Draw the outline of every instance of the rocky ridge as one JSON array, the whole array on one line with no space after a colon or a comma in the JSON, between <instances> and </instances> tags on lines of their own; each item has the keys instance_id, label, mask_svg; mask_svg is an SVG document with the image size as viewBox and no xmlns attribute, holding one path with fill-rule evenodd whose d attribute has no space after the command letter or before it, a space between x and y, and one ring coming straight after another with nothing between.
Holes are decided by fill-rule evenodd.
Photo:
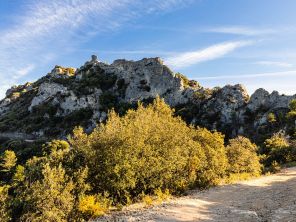
<instances>
[{"instance_id":1,"label":"rocky ridge","mask_svg":"<svg viewBox=\"0 0 296 222\"><path fill-rule=\"evenodd\" d=\"M19 86L14 86L8 90L4 99L0 101L0 132L6 132L28 133L36 136L57 137L62 137L66 135L77 125L83 125L87 131L91 131L95 126L106 119L108 110L112 108L122 114L129 108L135 107L138 101L149 102L158 95L163 98L168 104L176 109L176 113L189 123L204 126L210 129L222 131L230 137L240 134L255 137L262 131L270 133L286 127L281 119L288 110L288 104L295 96L280 95L275 91L270 94L263 89L259 89L250 97L243 85L227 85L222 88L208 89L200 86L196 81L190 80L178 73L174 73L158 58L146 58L139 61L116 60L110 65L99 61L95 55L79 69L57 66L48 74L35 82ZM268 121L268 113L274 113L279 124L271 126Z\"/></svg>"}]
</instances>

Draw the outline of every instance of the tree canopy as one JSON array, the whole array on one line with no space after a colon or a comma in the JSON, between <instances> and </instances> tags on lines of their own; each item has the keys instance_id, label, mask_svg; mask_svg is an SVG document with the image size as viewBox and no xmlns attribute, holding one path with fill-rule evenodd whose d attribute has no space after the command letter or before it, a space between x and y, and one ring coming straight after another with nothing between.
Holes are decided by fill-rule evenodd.
<instances>
[{"instance_id":1,"label":"tree canopy","mask_svg":"<svg viewBox=\"0 0 296 222\"><path fill-rule=\"evenodd\" d=\"M85 134L82 127L77 127L67 141L59 140L54 140L43 145L38 152L38 156L34 156L21 165L13 151L5 151L1 158L1 166L5 179L3 186L0 190L0 213L5 221L13 220L34 221L85 221L105 213L112 206L119 207L136 201L146 196L146 201L151 201L148 195L159 195L160 199L169 194L179 194L192 187L206 187L219 183L220 179L226 177L230 174L243 172L254 174L261 172L258 156L256 155L257 147L247 139L242 137L231 140L229 144L225 149L224 135L218 132L212 132L204 128L194 127L186 124L180 117L176 117L173 110L160 98L156 98L152 104L146 105L139 103L137 110L128 110L124 116L119 116L114 110L109 112L108 120L95 128L91 134Z\"/></svg>"}]
</instances>

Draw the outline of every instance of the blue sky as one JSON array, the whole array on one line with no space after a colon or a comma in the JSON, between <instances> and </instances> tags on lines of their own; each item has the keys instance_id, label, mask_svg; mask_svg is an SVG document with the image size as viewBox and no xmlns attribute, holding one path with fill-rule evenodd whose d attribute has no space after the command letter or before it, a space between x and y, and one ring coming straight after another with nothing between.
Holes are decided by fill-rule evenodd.
<instances>
[{"instance_id":1,"label":"blue sky","mask_svg":"<svg viewBox=\"0 0 296 222\"><path fill-rule=\"evenodd\" d=\"M199 81L203 86L210 87L240 83L244 84L250 93L261 87L270 91L277 90L281 93L290 94L296 94L296 16L296 0L290 0L165 0L45 0L0 0L0 98L4 96L5 90L14 84L22 84L28 81L33 81L46 74L56 65L79 67L93 54L97 54L100 60L110 63L114 60L120 58L136 60L146 57L161 57L167 65L176 72L181 72L190 78Z\"/></svg>"}]
</instances>

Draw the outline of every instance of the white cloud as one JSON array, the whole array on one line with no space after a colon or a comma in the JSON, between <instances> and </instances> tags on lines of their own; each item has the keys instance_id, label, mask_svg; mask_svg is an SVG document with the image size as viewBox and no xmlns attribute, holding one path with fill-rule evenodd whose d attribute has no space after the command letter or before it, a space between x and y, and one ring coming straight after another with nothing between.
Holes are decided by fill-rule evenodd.
<instances>
[{"instance_id":1,"label":"white cloud","mask_svg":"<svg viewBox=\"0 0 296 222\"><path fill-rule=\"evenodd\" d=\"M181 53L171 57L165 59L165 64L178 68L183 67L191 66L191 65L211 60L219 58L239 48L250 45L254 43L253 41L235 41L231 42L226 42L210 46L210 47L200 50L188 52Z\"/></svg>"},{"instance_id":2,"label":"white cloud","mask_svg":"<svg viewBox=\"0 0 296 222\"><path fill-rule=\"evenodd\" d=\"M168 51L160 50L148 50L145 49L141 50L124 50L114 51L110 50L106 51L99 51L106 54L124 55L128 54L133 55L145 55L145 56L149 55L160 56L160 55L167 56L171 56L176 54L178 52L174 51L172 51L166 50Z\"/></svg>"},{"instance_id":3,"label":"white cloud","mask_svg":"<svg viewBox=\"0 0 296 222\"><path fill-rule=\"evenodd\" d=\"M15 58L15 56L25 52L26 54L28 49L35 51L39 49L48 48L48 44L53 44L50 46L55 46L62 43L67 43L70 37L73 37L75 32L85 26L92 26L92 31L99 31L111 29L118 27L120 22L126 19L129 15L129 13L122 14L121 19L111 19L114 11L126 9L127 6L135 0L124 0L120 1L110 0L92 0L86 1L80 0L70 1L72 0L58 1L59 0L46 1L42 0L32 5L26 5L27 11L24 15L17 16L20 22L8 30L1 31L0 40L0 49L10 56ZM81 37L75 37L71 42L88 35L90 33L86 30L80 34ZM10 49L14 49L14 53L8 52Z\"/></svg>"},{"instance_id":4,"label":"white cloud","mask_svg":"<svg viewBox=\"0 0 296 222\"><path fill-rule=\"evenodd\" d=\"M287 76L292 76L296 77L296 70L289 70L291 71L273 72L264 73L246 74L226 75L219 75L203 77L198 77L194 79L199 80L210 80L217 79L215 80L232 79L237 79L250 78L267 77Z\"/></svg>"},{"instance_id":5,"label":"white cloud","mask_svg":"<svg viewBox=\"0 0 296 222\"><path fill-rule=\"evenodd\" d=\"M29 65L20 69L16 71L16 73L13 77L13 79L18 79L22 77L27 75L34 70L35 66L34 64L29 64Z\"/></svg>"},{"instance_id":6,"label":"white cloud","mask_svg":"<svg viewBox=\"0 0 296 222\"><path fill-rule=\"evenodd\" d=\"M289 68L293 67L293 64L285 62L271 61L259 61L254 63L258 65L269 66L273 66L285 68Z\"/></svg>"},{"instance_id":7,"label":"white cloud","mask_svg":"<svg viewBox=\"0 0 296 222\"><path fill-rule=\"evenodd\" d=\"M251 36L255 36L271 34L277 33L278 31L274 29L259 28L255 28L243 26L223 26L219 27L214 27L205 29L204 32L222 33L227 34L242 35Z\"/></svg>"},{"instance_id":8,"label":"white cloud","mask_svg":"<svg viewBox=\"0 0 296 222\"><path fill-rule=\"evenodd\" d=\"M2 97L5 86L19 83L19 80L24 77L36 67L46 66L46 64L59 56L65 55L65 48L73 46L82 39L89 35L88 30L78 35L76 33L79 29L89 25L96 26L88 28L97 32L103 30L111 29L118 27L120 20L117 21L113 19L108 20L116 10L124 9L132 0L114 1L116 0L93 0L87 1L77 0L73 1L69 0L61 1L56 0L48 1L43 0L39 1L33 1L33 5L24 5L24 14L14 16L19 21L13 26L4 30L0 30L0 87L2 90L0 97ZM127 18L127 15L122 16ZM91 22L95 17L96 19Z\"/></svg>"},{"instance_id":9,"label":"white cloud","mask_svg":"<svg viewBox=\"0 0 296 222\"><path fill-rule=\"evenodd\" d=\"M130 0L123 0L119 1L115 0L74 0L63 0L65 1L54 0L48 1L42 0L33 5L29 5L27 13L18 17L22 22L17 25L10 30L3 32L0 40L1 42L9 45L16 44L23 45L23 42L30 41L37 38L37 37L44 36L48 38L55 37L65 37L59 35L67 35L72 30L79 29L84 25L93 27L92 32L107 30L111 30L119 27L122 23L127 21L144 13L164 11L180 5L189 3L193 0L168 0L164 2L160 0L152 0L147 3L142 1Z\"/></svg>"},{"instance_id":10,"label":"white cloud","mask_svg":"<svg viewBox=\"0 0 296 222\"><path fill-rule=\"evenodd\" d=\"M170 9L172 6L180 8L185 6L195 1L193 0L165 0L167 1L159 0L150 0L152 1L147 1L144 3L146 6L146 10L145 8L146 13L152 13L161 11ZM139 3L142 4L142 3L143 2Z\"/></svg>"},{"instance_id":11,"label":"white cloud","mask_svg":"<svg viewBox=\"0 0 296 222\"><path fill-rule=\"evenodd\" d=\"M52 0L50 1L44 0L38 1L26 1L32 3L24 3L21 5L23 14L17 15L9 15L16 20L11 22L13 25L6 29L0 30L0 98L3 96L3 88L16 83L27 73L39 67L45 66L54 59L58 60L59 57L66 56L70 49L76 48L82 41L86 41L98 33L114 31L126 23L141 16L151 13L162 13L174 9L178 9L180 5L186 5L192 2L192 0L169 0L165 1L159 0L144 1L134 0L86 0ZM13 78L8 78L8 76L13 76Z\"/></svg>"}]
</instances>

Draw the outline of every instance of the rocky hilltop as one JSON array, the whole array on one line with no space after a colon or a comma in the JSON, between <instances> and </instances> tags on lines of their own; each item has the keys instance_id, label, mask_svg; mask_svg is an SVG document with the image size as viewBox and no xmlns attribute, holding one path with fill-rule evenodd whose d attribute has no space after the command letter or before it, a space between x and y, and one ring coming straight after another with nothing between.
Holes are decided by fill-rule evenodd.
<instances>
[{"instance_id":1,"label":"rocky hilltop","mask_svg":"<svg viewBox=\"0 0 296 222\"><path fill-rule=\"evenodd\" d=\"M136 108L138 100L148 104L158 95L176 110L176 115L180 115L186 121L191 124L204 126L212 130L220 130L230 138L239 134L248 136L256 140L261 140L260 134L267 135L279 130L287 128L284 119L285 115L288 111L288 104L295 96L280 95L275 91L270 94L263 89L259 89L250 97L243 85L227 85L222 88L217 87L212 89L202 87L195 80L189 80L181 74L172 72L159 58L146 58L139 61L116 60L111 65L99 61L96 56L79 68L65 68L58 65L48 74L35 82L13 87L6 92L6 97L0 101L0 135L10 135L14 134L48 138L57 137L65 137L76 125L82 125L88 133L98 124L106 120L108 110L114 108L119 114L123 114L130 108Z\"/></svg>"}]
</instances>

